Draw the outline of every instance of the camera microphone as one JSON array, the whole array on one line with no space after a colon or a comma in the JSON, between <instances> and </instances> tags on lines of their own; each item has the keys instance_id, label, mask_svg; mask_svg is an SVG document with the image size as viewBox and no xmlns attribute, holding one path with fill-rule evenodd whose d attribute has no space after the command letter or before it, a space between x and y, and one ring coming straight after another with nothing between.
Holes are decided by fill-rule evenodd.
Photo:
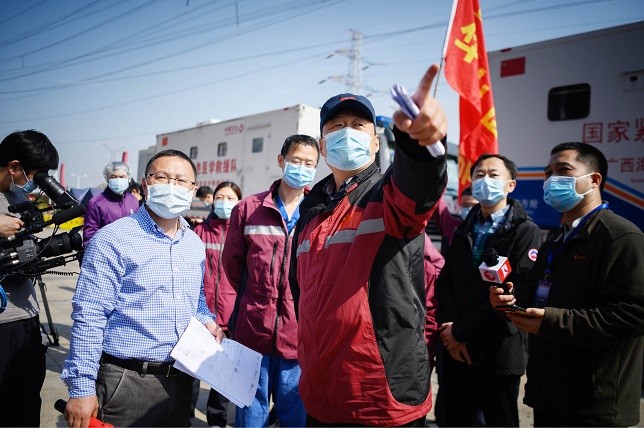
<instances>
[{"instance_id":1,"label":"camera microphone","mask_svg":"<svg viewBox=\"0 0 644 428\"><path fill-rule=\"evenodd\" d=\"M63 211L55 213L49 221L44 224L47 225L53 224L60 225L68 221L72 220L76 218L84 215L86 210L84 205L79 204Z\"/></svg>"}]
</instances>

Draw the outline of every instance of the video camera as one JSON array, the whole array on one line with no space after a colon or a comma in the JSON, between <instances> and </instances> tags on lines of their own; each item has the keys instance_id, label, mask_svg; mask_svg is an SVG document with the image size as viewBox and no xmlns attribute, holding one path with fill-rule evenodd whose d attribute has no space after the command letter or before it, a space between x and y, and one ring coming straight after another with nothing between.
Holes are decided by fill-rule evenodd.
<instances>
[{"instance_id":1,"label":"video camera","mask_svg":"<svg viewBox=\"0 0 644 428\"><path fill-rule=\"evenodd\" d=\"M19 215L24 224L24 228L12 237L0 239L0 277L11 275L19 275L27 277L33 277L48 273L49 269L66 264L71 261L78 260L82 248L82 238L79 232L80 226L73 229L69 232L56 234L59 225L75 218L82 216L85 212L85 208L51 176L44 172L37 172L33 178L39 189L49 197L50 202L46 207L42 207L38 202L27 201L9 206L9 211ZM56 227L49 238L39 238L33 235L41 231L46 227L52 224ZM45 222L43 212L54 211L50 220ZM74 254L65 255L74 252Z\"/></svg>"}]
</instances>

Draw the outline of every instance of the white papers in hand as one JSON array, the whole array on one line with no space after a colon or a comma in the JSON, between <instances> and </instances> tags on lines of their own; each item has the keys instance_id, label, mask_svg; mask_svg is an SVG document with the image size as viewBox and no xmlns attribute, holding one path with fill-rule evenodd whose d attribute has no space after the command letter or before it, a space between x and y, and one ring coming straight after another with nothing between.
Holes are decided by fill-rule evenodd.
<instances>
[{"instance_id":1,"label":"white papers in hand","mask_svg":"<svg viewBox=\"0 0 644 428\"><path fill-rule=\"evenodd\" d=\"M204 381L239 407L247 406L251 404L256 392L260 371L262 355L251 349L239 343L229 339L224 339L220 345L205 326L199 321L193 317L170 355L175 359L174 367L192 376Z\"/></svg>"}]
</instances>

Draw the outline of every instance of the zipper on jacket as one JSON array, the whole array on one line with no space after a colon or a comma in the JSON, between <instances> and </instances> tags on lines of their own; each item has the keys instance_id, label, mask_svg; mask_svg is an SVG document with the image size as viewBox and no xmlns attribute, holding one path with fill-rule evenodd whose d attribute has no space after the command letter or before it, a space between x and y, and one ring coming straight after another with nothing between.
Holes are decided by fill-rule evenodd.
<instances>
[{"instance_id":1,"label":"zipper on jacket","mask_svg":"<svg viewBox=\"0 0 644 428\"><path fill-rule=\"evenodd\" d=\"M221 266L222 260L223 248L224 246L227 228L225 223L222 228L223 232L219 250L219 257L217 265L217 270L215 278L215 297L214 301L215 311L215 315L218 316L218 308L217 308L219 300L219 288L221 280L221 274L222 270Z\"/></svg>"},{"instance_id":2,"label":"zipper on jacket","mask_svg":"<svg viewBox=\"0 0 644 428\"><path fill-rule=\"evenodd\" d=\"M280 308L283 297L282 277L287 259L289 247L289 235L288 230L285 230L285 237L286 237L284 250L281 267L280 268L277 285L278 287L278 297L276 307L276 315L274 331L273 340L273 355L277 355L277 347L278 327L280 319ZM274 245L274 254L277 247L277 242Z\"/></svg>"},{"instance_id":3,"label":"zipper on jacket","mask_svg":"<svg viewBox=\"0 0 644 428\"><path fill-rule=\"evenodd\" d=\"M273 249L271 259L270 268L269 272L271 276L272 275L274 267L274 263L278 244L276 241L273 245Z\"/></svg>"},{"instance_id":4,"label":"zipper on jacket","mask_svg":"<svg viewBox=\"0 0 644 428\"><path fill-rule=\"evenodd\" d=\"M210 253L208 256L208 267L210 271L210 274L214 276L215 272L213 264L213 257ZM206 275L208 275L208 271L207 270Z\"/></svg>"}]
</instances>

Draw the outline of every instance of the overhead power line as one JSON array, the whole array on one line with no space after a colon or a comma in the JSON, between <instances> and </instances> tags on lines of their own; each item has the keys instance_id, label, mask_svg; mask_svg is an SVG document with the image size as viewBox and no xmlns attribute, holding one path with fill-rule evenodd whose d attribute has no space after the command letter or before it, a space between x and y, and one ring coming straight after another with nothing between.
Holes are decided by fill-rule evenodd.
<instances>
[{"instance_id":1,"label":"overhead power line","mask_svg":"<svg viewBox=\"0 0 644 428\"><path fill-rule=\"evenodd\" d=\"M242 34L249 33L281 23L273 18L277 16L308 8L314 5L323 5L320 7L326 7L337 3L342 0L311 0L307 1L295 0L290 3L264 8L242 16L243 19L249 22L255 20L259 21L263 20L268 21L263 25L256 25L242 32L236 31L227 35L204 41L188 47L182 47L170 53L159 56L153 59L132 65L128 67L106 73L102 77L118 73L173 57L179 56ZM195 35L194 30L173 38L166 37L162 40L136 45L129 44L126 48L118 50L119 42L109 44L100 48L74 56L45 64L41 64L30 70L18 69L12 74L0 78L0 82L10 81L88 62L151 47L190 36ZM222 27L222 23L211 22L205 27L200 27L197 31L202 32L217 30ZM224 18L223 22L229 22L227 26L234 25L237 19ZM305 14L318 9L314 8L310 11L304 11ZM158 24L154 24L154 28L159 28Z\"/></svg>"}]
</instances>

